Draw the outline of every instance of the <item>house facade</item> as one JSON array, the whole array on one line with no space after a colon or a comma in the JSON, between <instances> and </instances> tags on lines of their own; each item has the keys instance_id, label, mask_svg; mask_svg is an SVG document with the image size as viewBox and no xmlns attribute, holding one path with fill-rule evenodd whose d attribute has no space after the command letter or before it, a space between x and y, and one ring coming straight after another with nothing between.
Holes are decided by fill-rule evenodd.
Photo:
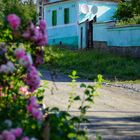
<instances>
[{"instance_id":1,"label":"house facade","mask_svg":"<svg viewBox=\"0 0 140 140\"><path fill-rule=\"evenodd\" d=\"M45 0L43 6L44 11L43 13L43 17L47 24L48 43L51 45L63 45L68 46L74 49L80 49L88 47L91 47L93 42L93 34L94 30L93 25L95 23L107 22L112 21L112 16L113 16L115 11L116 11L117 4L118 3L105 0L104 1L98 0Z\"/></svg>"}]
</instances>

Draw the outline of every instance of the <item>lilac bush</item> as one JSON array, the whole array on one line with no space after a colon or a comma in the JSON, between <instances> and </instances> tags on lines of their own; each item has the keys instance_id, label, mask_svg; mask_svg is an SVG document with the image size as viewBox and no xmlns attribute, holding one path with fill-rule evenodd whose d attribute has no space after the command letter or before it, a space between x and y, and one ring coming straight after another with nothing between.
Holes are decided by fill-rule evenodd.
<instances>
[{"instance_id":1,"label":"lilac bush","mask_svg":"<svg viewBox=\"0 0 140 140\"><path fill-rule=\"evenodd\" d=\"M43 63L43 56L39 52L43 53L43 48L47 43L46 29L46 25L44 21L40 21L39 27L36 27L30 20L29 24L25 30L21 30L20 26L22 23L20 17L14 14L7 15L7 21L9 24L10 38L14 40L0 39L1 40L7 40L4 42L0 42L0 140L17 140L15 139L26 140L37 139L42 140L42 133L44 118L43 109L41 103L42 103L39 98L41 96L42 98L42 90L40 90L40 77L36 67ZM16 38L20 38L21 43L17 43Z\"/></svg>"},{"instance_id":2,"label":"lilac bush","mask_svg":"<svg viewBox=\"0 0 140 140\"><path fill-rule=\"evenodd\" d=\"M85 116L88 108L90 108L89 104L93 103L93 96L96 91L96 85L92 86L87 86L83 83L80 88L86 88L82 99L81 96L71 96L69 102L70 104L69 109L74 101L82 102L79 107L80 117L71 116L68 109L68 111L60 111L58 107L50 108L43 108L42 102L43 98L43 92L45 91L41 86L40 77L38 72L37 67L44 62L44 46L47 44L46 27L45 21L41 20L39 26L37 27L30 21L25 30L23 30L20 27L22 23L19 17L15 14L11 14L7 16L7 20L9 24L9 29L7 29L6 35L4 34L2 40L0 37L0 140L43 140L44 136L48 140L88 140L85 131L80 130L80 123L87 120ZM77 80L77 74L74 70L70 76L73 82ZM99 82L101 83L103 77L99 76Z\"/></svg>"},{"instance_id":3,"label":"lilac bush","mask_svg":"<svg viewBox=\"0 0 140 140\"><path fill-rule=\"evenodd\" d=\"M0 136L0 140L14 140L18 139L23 140L31 140L34 138L29 138L28 136L24 136L23 133L23 129L21 128L12 128L9 130L5 130L1 132Z\"/></svg>"}]
</instances>

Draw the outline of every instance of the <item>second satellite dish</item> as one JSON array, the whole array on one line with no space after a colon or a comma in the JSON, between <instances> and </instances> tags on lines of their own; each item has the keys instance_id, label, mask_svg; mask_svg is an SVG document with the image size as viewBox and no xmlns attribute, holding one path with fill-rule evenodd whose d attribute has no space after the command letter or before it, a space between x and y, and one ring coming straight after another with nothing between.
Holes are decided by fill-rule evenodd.
<instances>
[{"instance_id":1,"label":"second satellite dish","mask_svg":"<svg viewBox=\"0 0 140 140\"><path fill-rule=\"evenodd\" d=\"M98 11L98 7L97 6L93 6L91 9L91 12L92 14L96 14Z\"/></svg>"},{"instance_id":2,"label":"second satellite dish","mask_svg":"<svg viewBox=\"0 0 140 140\"><path fill-rule=\"evenodd\" d=\"M87 4L82 4L80 7L80 9L81 13L86 14L89 12L89 8Z\"/></svg>"}]
</instances>

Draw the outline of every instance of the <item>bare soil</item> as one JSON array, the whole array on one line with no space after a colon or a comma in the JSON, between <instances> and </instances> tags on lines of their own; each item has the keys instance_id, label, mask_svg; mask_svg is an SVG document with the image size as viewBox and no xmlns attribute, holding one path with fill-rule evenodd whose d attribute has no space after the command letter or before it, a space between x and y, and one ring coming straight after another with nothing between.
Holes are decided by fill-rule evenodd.
<instances>
[{"instance_id":1,"label":"bare soil","mask_svg":"<svg viewBox=\"0 0 140 140\"><path fill-rule=\"evenodd\" d=\"M90 136L92 140L94 140L96 134L100 134L104 140L140 140L140 93L132 91L131 90L119 87L109 87L103 86L98 92L98 96L96 96L94 100L95 102L91 109L88 111L87 115L88 119L89 117L90 123L83 124L83 128L86 129ZM72 89L69 85L70 83L70 79L65 75L60 73L52 79L51 74L50 72L46 71L42 71L43 77L42 79L48 81L48 87L46 90L45 94L44 103L46 106L53 107L58 107L62 110L67 110L68 101L69 95L68 93L72 91ZM77 83L76 84L76 93L83 95L83 89L80 88L80 83L84 83L92 85L94 83L87 80L79 79ZM78 102L77 102L72 105L71 110L70 110L73 115L78 115L79 113L78 108L80 103ZM140 88L140 84L139 84L138 84L132 86L136 86L139 90Z\"/></svg>"}]
</instances>

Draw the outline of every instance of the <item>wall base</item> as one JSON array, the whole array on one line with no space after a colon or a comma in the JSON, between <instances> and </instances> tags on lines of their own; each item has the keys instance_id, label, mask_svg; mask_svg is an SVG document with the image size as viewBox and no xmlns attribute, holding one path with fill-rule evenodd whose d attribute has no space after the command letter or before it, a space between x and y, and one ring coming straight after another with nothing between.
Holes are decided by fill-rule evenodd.
<instances>
[{"instance_id":1,"label":"wall base","mask_svg":"<svg viewBox=\"0 0 140 140\"><path fill-rule=\"evenodd\" d=\"M70 48L71 49L78 49L78 37L76 36L72 36L74 37L70 37L58 38L50 39L48 40L48 44L51 45L56 46L54 45L59 46L66 46Z\"/></svg>"}]
</instances>

